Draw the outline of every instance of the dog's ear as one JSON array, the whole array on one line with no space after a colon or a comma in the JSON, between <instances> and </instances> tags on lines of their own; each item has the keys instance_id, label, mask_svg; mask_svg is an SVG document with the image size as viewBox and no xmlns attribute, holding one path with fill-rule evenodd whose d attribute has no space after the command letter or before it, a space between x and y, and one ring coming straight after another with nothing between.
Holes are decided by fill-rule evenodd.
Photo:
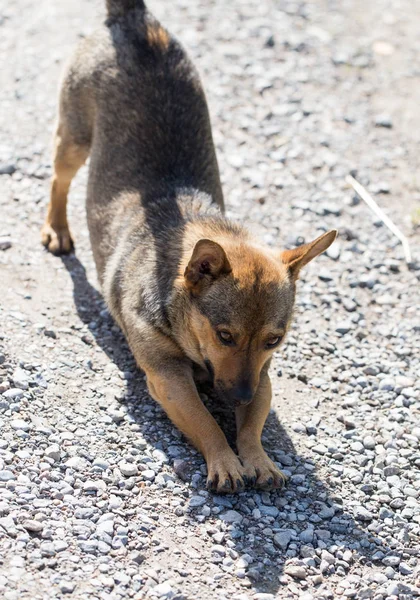
<instances>
[{"instance_id":1,"label":"dog's ear","mask_svg":"<svg viewBox=\"0 0 420 600\"><path fill-rule=\"evenodd\" d=\"M313 241L291 250L286 250L281 253L281 259L284 264L286 264L294 280L298 280L300 269L309 262L327 249L333 243L337 235L337 230L331 230Z\"/></svg>"},{"instance_id":2,"label":"dog's ear","mask_svg":"<svg viewBox=\"0 0 420 600\"><path fill-rule=\"evenodd\" d=\"M196 244L189 262L184 273L185 280L188 288L193 291L199 292L205 282L210 282L216 279L221 275L230 273L232 270L224 250L219 244L208 239L201 239Z\"/></svg>"}]
</instances>

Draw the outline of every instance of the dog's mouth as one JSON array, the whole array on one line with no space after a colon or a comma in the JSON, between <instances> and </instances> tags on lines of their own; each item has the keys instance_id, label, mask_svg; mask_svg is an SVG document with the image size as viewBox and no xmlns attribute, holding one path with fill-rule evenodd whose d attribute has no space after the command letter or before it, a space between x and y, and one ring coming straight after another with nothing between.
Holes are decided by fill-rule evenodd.
<instances>
[{"instance_id":1,"label":"dog's mouth","mask_svg":"<svg viewBox=\"0 0 420 600\"><path fill-rule=\"evenodd\" d=\"M234 407L236 408L240 407L247 406L252 403L253 398L249 399L251 400L239 400L235 399L234 402Z\"/></svg>"},{"instance_id":2,"label":"dog's mouth","mask_svg":"<svg viewBox=\"0 0 420 600\"><path fill-rule=\"evenodd\" d=\"M221 398L225 405L236 408L243 407L249 405L253 401L253 397L244 399L245 398L237 398L232 395L224 385L220 381L216 380L213 388L216 392L219 398Z\"/></svg>"}]
</instances>

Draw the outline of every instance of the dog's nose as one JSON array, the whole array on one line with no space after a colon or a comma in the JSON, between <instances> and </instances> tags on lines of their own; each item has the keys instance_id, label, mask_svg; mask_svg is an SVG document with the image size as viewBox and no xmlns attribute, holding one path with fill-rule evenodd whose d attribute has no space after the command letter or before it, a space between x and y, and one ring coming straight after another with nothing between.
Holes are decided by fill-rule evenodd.
<instances>
[{"instance_id":1,"label":"dog's nose","mask_svg":"<svg viewBox=\"0 0 420 600\"><path fill-rule=\"evenodd\" d=\"M231 392L231 397L233 398L235 405L245 405L250 403L253 398L254 393L252 387L248 383L244 382L234 387Z\"/></svg>"}]
</instances>

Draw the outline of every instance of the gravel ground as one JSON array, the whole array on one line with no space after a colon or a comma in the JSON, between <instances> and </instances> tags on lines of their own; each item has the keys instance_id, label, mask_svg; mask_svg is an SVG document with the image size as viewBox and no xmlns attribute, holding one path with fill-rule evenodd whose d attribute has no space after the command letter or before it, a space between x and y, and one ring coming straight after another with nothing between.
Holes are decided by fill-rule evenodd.
<instances>
[{"instance_id":1,"label":"gravel ground","mask_svg":"<svg viewBox=\"0 0 420 600\"><path fill-rule=\"evenodd\" d=\"M420 257L419 237L412 218L419 205L420 113L418 107L420 72L419 4L406 0L288 2L284 0L149 0L153 10L186 45L201 73L208 95L229 215L246 223L268 243L292 246L335 226L340 232L338 243L307 269L300 283L295 326L273 365L274 405L264 436L267 451L290 476L290 486L282 493L245 492L237 496L216 497L205 492L205 466L202 457L189 446L148 395L119 329L113 324L98 290L84 217L85 167L71 187L70 221L76 240L77 254L61 260L43 252L38 233L45 212L51 168L50 149L59 73L77 38L90 32L103 14L102 1L18 0L0 3L0 43L3 79L0 91L0 282L0 594L5 600L71 598L90 600L165 598L196 600L270 600L274 598L407 600L419 595L420 467L418 266L406 267L400 245L345 185L345 175L352 170L409 238L414 257Z\"/></svg>"}]
</instances>

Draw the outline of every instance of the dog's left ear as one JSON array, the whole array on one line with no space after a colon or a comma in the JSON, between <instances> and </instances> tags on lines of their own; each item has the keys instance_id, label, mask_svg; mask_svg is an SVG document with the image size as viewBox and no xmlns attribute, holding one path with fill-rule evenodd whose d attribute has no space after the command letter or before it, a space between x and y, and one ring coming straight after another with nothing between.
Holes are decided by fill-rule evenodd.
<instances>
[{"instance_id":1,"label":"dog's left ear","mask_svg":"<svg viewBox=\"0 0 420 600\"><path fill-rule=\"evenodd\" d=\"M335 241L337 234L337 230L331 230L313 241L291 250L286 250L281 253L281 261L286 264L294 280L298 279L300 270L301 268L326 250Z\"/></svg>"},{"instance_id":2,"label":"dog's left ear","mask_svg":"<svg viewBox=\"0 0 420 600\"><path fill-rule=\"evenodd\" d=\"M188 288L195 293L199 293L206 284L209 284L220 276L231 272L231 267L224 250L220 244L208 239L201 239L196 244L189 262L184 273L184 277Z\"/></svg>"}]
</instances>

